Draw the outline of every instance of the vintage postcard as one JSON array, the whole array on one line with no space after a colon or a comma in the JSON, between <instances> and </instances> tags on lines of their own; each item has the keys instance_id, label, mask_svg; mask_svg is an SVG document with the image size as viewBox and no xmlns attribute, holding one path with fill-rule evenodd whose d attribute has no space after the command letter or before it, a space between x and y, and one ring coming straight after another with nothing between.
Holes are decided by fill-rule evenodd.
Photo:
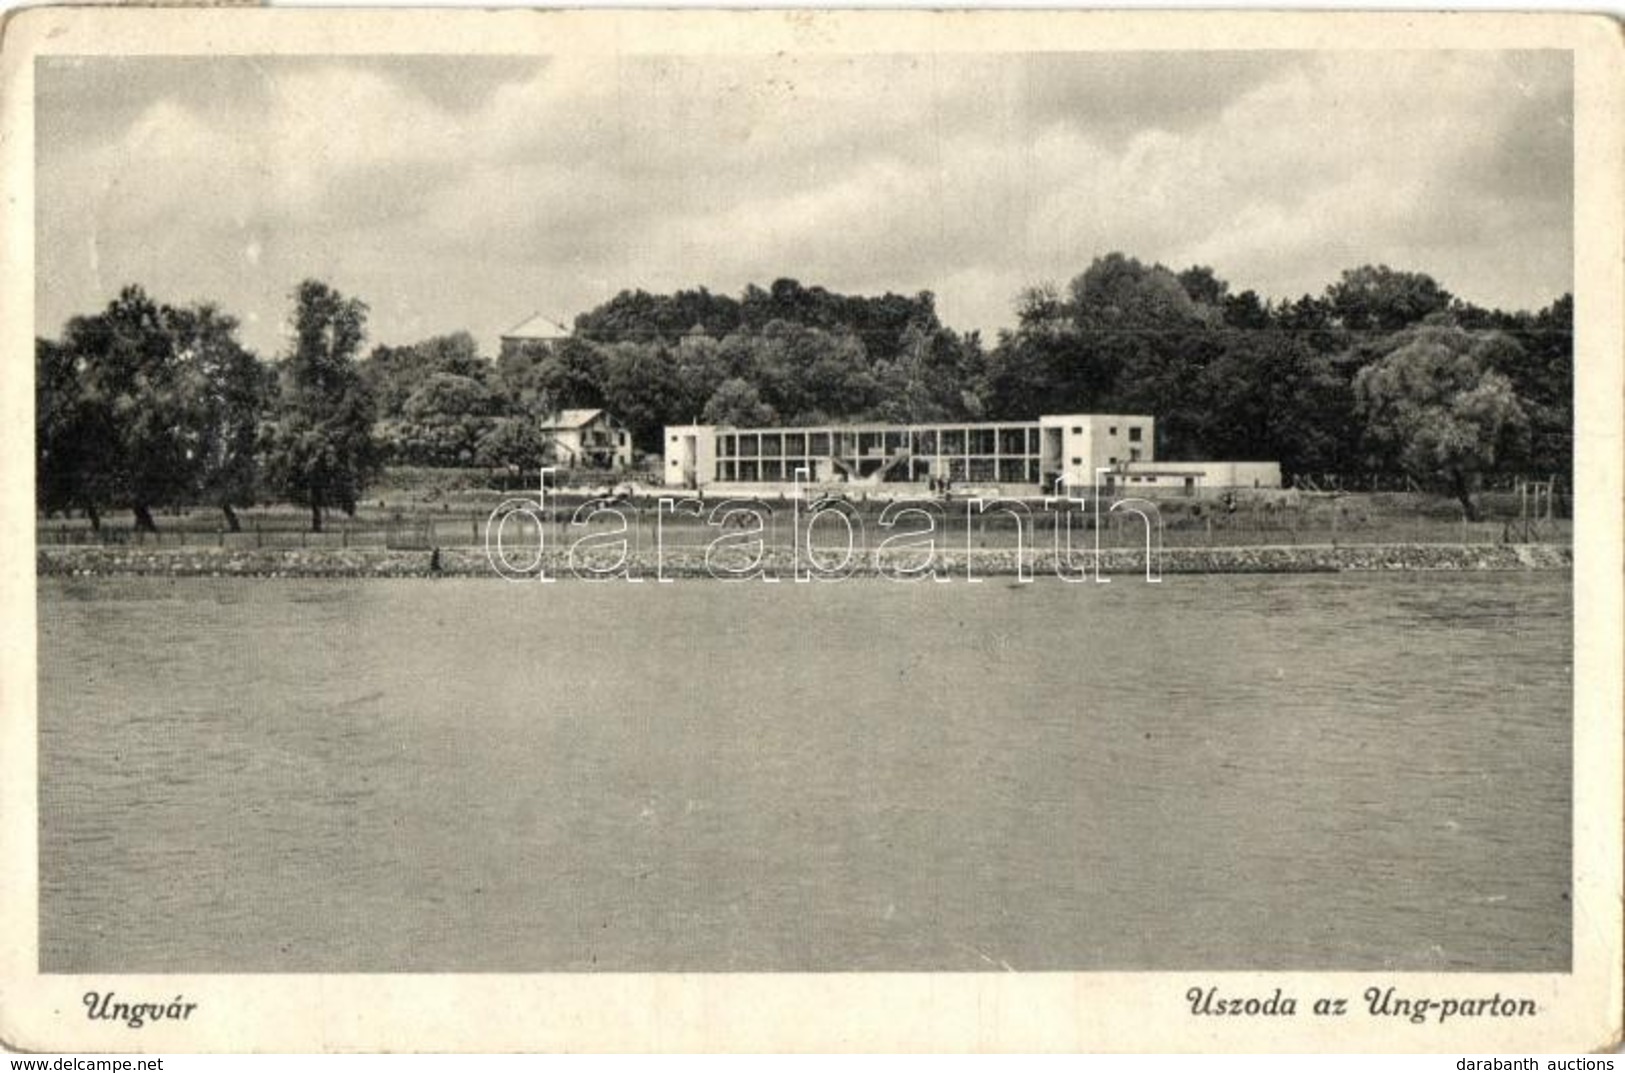
<instances>
[{"instance_id":1,"label":"vintage postcard","mask_svg":"<svg viewBox=\"0 0 1625 1073\"><path fill-rule=\"evenodd\" d=\"M175 10L68 7L14 13L0 45L4 211L4 599L10 627L0 659L0 1040L16 1050L125 1051L1589 1051L1617 1045L1621 1015L1621 44L1614 21L1574 15Z\"/></svg>"}]
</instances>

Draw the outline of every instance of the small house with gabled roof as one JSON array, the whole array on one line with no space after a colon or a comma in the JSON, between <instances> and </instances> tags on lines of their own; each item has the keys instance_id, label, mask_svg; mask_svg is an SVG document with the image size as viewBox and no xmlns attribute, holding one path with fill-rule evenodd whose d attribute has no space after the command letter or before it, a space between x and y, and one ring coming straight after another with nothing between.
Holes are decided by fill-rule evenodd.
<instances>
[{"instance_id":1,"label":"small house with gabled roof","mask_svg":"<svg viewBox=\"0 0 1625 1073\"><path fill-rule=\"evenodd\" d=\"M632 440L628 429L604 410L595 408L562 409L543 420L540 430L549 444L555 463L561 466L621 470L631 468L633 460Z\"/></svg>"}]
</instances>

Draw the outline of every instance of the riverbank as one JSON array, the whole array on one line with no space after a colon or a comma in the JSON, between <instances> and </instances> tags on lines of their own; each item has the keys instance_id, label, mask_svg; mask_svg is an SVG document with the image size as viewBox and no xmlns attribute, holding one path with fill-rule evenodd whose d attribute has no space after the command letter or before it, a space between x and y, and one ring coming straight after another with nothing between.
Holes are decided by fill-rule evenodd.
<instances>
[{"instance_id":1,"label":"riverbank","mask_svg":"<svg viewBox=\"0 0 1625 1073\"><path fill-rule=\"evenodd\" d=\"M37 554L37 576L255 577L259 578L498 577L482 548L453 548L440 551L438 576L431 568L430 552L361 548L280 549L162 548L78 546L40 548ZM1308 545L1166 549L1159 557L1162 574L1297 573L1396 571L1566 570L1572 566L1572 550L1566 545L1509 544L1386 544L1378 545ZM649 553L629 557L633 577L663 577L706 577L750 565L741 555L716 555L709 566L703 548L668 548L659 562ZM1017 576L1017 553L1009 549L938 551L936 564L952 578ZM853 576L878 576L918 566L924 560L921 548L854 557ZM1111 574L1144 575L1144 555L1140 550L1108 549L1102 553L1101 571ZM763 570L778 577L792 577L794 562L788 549L774 549L763 556ZM1025 554L1026 567L1034 576L1054 573L1055 557L1048 549ZM542 566L552 577L572 577L572 567L565 552L546 554ZM597 553L577 557L576 571L615 566L613 554ZM529 555L518 553L516 565L532 566ZM1091 563L1092 556L1079 552L1076 563Z\"/></svg>"}]
</instances>

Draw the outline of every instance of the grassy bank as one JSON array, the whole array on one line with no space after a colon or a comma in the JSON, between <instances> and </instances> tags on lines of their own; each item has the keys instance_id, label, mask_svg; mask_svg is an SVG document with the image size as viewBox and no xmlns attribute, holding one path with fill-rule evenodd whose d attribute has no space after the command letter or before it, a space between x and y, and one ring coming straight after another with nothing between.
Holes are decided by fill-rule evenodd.
<instances>
[{"instance_id":1,"label":"grassy bank","mask_svg":"<svg viewBox=\"0 0 1625 1073\"><path fill-rule=\"evenodd\" d=\"M242 531L229 532L222 511L204 506L158 513L158 533L135 533L129 511L104 511L100 533L83 516L38 518L35 534L40 547L103 544L138 548L212 546L233 552L281 549L341 550L359 548L427 551L430 547L482 547L490 512L507 499L536 497L533 481L503 492L485 471L399 468L389 469L350 516L330 511L322 533L311 533L309 510L287 504L261 504L236 510ZM1553 519L1526 522L1517 496L1491 491L1479 496L1480 518L1468 520L1454 499L1416 493L1370 492L1331 495L1290 490L1240 491L1230 499L1166 497L1155 500L1162 541L1168 548L1249 547L1274 545L1568 543L1573 529L1564 506ZM895 496L930 505L940 518L937 526L943 545L1012 548L1017 540L1015 515L996 508L970 518L966 499L943 502L922 487L899 485L877 489L845 488L842 508L862 528L859 545L878 543L886 534L880 515ZM661 489L641 484L631 503L620 504L641 551L650 551ZM718 535L718 528L689 515L668 512L662 523L666 544L703 547ZM1133 548L1143 544L1143 526L1137 517L1109 512L1110 499L1102 505L1100 543ZM561 488L548 493L549 522L562 528L577 507L612 481L607 475L598 485ZM766 513L769 545L790 545L791 501L770 495L759 500ZM1051 523L1042 500L1026 500L1018 509L1029 513L1028 539L1045 544ZM1089 542L1094 542L1092 509L1079 518ZM707 509L722 501L720 494L707 499Z\"/></svg>"}]
</instances>

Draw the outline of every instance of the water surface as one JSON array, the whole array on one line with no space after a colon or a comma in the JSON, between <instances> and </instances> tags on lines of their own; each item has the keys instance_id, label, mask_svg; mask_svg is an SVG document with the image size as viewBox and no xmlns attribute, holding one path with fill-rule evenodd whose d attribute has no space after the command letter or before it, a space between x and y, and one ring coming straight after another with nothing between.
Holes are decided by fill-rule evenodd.
<instances>
[{"instance_id":1,"label":"water surface","mask_svg":"<svg viewBox=\"0 0 1625 1073\"><path fill-rule=\"evenodd\" d=\"M1570 585L1562 574L1512 573L1170 577L1162 584L948 583L532 585L471 581L40 580L41 963L57 972L1395 969L1563 971L1569 965Z\"/></svg>"}]
</instances>

